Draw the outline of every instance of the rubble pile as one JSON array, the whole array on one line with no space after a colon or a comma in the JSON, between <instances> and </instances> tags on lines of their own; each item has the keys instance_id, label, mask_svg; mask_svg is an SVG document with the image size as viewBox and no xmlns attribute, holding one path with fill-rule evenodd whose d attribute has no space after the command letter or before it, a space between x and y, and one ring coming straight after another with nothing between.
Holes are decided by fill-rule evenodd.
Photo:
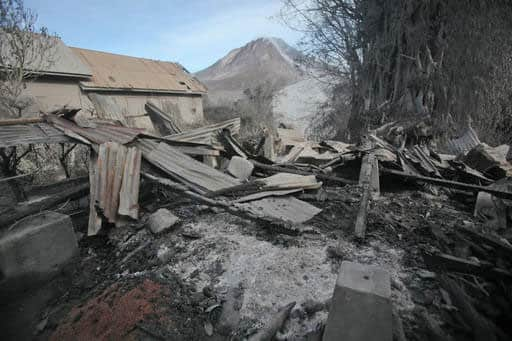
<instances>
[{"instance_id":1,"label":"rubble pile","mask_svg":"<svg viewBox=\"0 0 512 341\"><path fill-rule=\"evenodd\" d=\"M424 122L404 126L396 122L368 132L358 145L335 141L309 142L280 127L278 140L267 134L256 154L246 150L238 140L240 121L236 119L184 132L156 107L148 104L148 109L163 120L171 135L159 136L109 121L80 118L78 111L65 109L45 115L40 121L2 126L12 131L26 127L32 143L48 141L71 141L90 146L89 176L39 195L0 213L3 240L8 240L23 220L48 209L71 215L80 247L68 292L48 305L37 335L59 339L75 335L79 338L220 339L319 339L332 340L357 335L361 339L431 340L508 339L512 333L508 321L512 309L510 228L512 189L508 178L511 167L509 146L490 147L482 143L470 127L465 137L448 141L445 154L439 152ZM11 278L2 271L2 284L11 285L30 273ZM0 139L2 147L28 143L9 136L9 141ZM123 307L138 310L138 315L124 315Z\"/></svg>"}]
</instances>

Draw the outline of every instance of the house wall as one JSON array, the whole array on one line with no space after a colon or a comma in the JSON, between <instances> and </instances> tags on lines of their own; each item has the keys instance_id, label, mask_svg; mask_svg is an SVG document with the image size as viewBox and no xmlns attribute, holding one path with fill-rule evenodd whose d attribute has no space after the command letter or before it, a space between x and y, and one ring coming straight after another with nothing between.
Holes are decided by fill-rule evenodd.
<instances>
[{"instance_id":1,"label":"house wall","mask_svg":"<svg viewBox=\"0 0 512 341\"><path fill-rule=\"evenodd\" d=\"M202 95L162 94L103 92L83 92L79 85L79 79L54 78L46 77L27 83L22 96L30 100L32 104L23 111L25 115L37 113L41 111L48 112L60 108L65 105L71 107L81 107L83 113L91 113L95 116L103 118L117 120L128 126L146 129L150 132L155 132L153 125L144 108L147 101L151 101L161 109L172 114L178 124L183 127L200 125L204 121Z\"/></svg>"},{"instance_id":2,"label":"house wall","mask_svg":"<svg viewBox=\"0 0 512 341\"><path fill-rule=\"evenodd\" d=\"M20 97L20 99L29 104L22 112L22 116L31 116L40 112L40 111L47 112L58 109L65 105L71 107L79 107L83 108L93 106L87 96L81 92L77 79L55 78L41 78L34 81L28 82ZM3 118L8 118L1 116Z\"/></svg>"},{"instance_id":3,"label":"house wall","mask_svg":"<svg viewBox=\"0 0 512 341\"><path fill-rule=\"evenodd\" d=\"M150 101L163 110L171 114L179 125L184 126L193 126L201 124L204 120L203 111L202 96L198 95L164 94L156 94L150 95L146 94L116 93L98 93L90 92L88 95L97 112L98 116L105 118L119 120L128 126L144 128L154 132L154 129L150 119L145 110L145 104Z\"/></svg>"}]
</instances>

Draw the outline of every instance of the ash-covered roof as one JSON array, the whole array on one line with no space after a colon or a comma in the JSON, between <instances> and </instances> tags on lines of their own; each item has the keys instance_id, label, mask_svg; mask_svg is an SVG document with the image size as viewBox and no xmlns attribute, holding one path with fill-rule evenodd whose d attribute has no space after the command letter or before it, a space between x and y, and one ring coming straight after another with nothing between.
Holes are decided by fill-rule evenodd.
<instances>
[{"instance_id":1,"label":"ash-covered roof","mask_svg":"<svg viewBox=\"0 0 512 341\"><path fill-rule=\"evenodd\" d=\"M85 62L92 71L92 78L81 82L81 86L83 90L100 91L127 91L140 92L163 93L203 94L207 91L206 87L180 65L176 63L146 59L72 47L71 50Z\"/></svg>"}]
</instances>

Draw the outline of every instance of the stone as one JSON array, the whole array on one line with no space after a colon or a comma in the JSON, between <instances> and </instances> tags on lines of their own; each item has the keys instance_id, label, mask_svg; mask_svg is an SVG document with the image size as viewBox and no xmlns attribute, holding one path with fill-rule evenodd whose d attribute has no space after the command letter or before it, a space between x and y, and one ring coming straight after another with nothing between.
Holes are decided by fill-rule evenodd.
<instances>
[{"instance_id":1,"label":"stone","mask_svg":"<svg viewBox=\"0 0 512 341\"><path fill-rule=\"evenodd\" d=\"M334 293L323 338L324 341L342 340L347 341L391 341L393 321L392 314L390 276L388 272L378 267L344 261L341 266Z\"/></svg>"},{"instance_id":2,"label":"stone","mask_svg":"<svg viewBox=\"0 0 512 341\"><path fill-rule=\"evenodd\" d=\"M246 159L238 156L233 156L228 165L227 170L228 173L241 180L247 180L252 173L254 166L251 162Z\"/></svg>"},{"instance_id":3,"label":"stone","mask_svg":"<svg viewBox=\"0 0 512 341\"><path fill-rule=\"evenodd\" d=\"M155 234L160 233L168 229L174 225L179 221L179 218L175 216L172 212L164 208L160 208L150 216L147 223L150 230Z\"/></svg>"},{"instance_id":4,"label":"stone","mask_svg":"<svg viewBox=\"0 0 512 341\"><path fill-rule=\"evenodd\" d=\"M57 273L78 254L78 245L70 216L50 211L27 217L19 222L11 229L4 232L0 238L0 282L4 281L30 279L35 281L50 278Z\"/></svg>"}]
</instances>

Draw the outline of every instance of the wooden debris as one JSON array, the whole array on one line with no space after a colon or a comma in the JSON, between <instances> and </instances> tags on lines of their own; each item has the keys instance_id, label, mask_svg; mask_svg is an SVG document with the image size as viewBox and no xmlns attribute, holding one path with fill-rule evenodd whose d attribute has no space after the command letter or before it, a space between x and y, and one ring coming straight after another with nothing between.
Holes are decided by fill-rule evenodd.
<instances>
[{"instance_id":1,"label":"wooden debris","mask_svg":"<svg viewBox=\"0 0 512 341\"><path fill-rule=\"evenodd\" d=\"M39 201L15 207L6 213L0 216L0 226L7 226L26 216L34 214L51 208L66 201L80 198L88 194L89 187L89 183L73 186L72 188L66 189L61 192Z\"/></svg>"},{"instance_id":2,"label":"wooden debris","mask_svg":"<svg viewBox=\"0 0 512 341\"><path fill-rule=\"evenodd\" d=\"M496 252L511 259L512 257L512 246L503 242L496 238L479 233L473 229L468 227L463 226L459 229L466 234L472 239L473 239L475 243L484 244L488 245L494 248Z\"/></svg>"},{"instance_id":3,"label":"wooden debris","mask_svg":"<svg viewBox=\"0 0 512 341\"><path fill-rule=\"evenodd\" d=\"M364 239L365 235L369 202L372 196L375 197L379 194L378 163L374 154L371 153L364 156L362 161L360 177L359 181L363 188L363 192L358 213L357 214L355 222L355 236L360 239Z\"/></svg>"},{"instance_id":4,"label":"wooden debris","mask_svg":"<svg viewBox=\"0 0 512 341\"><path fill-rule=\"evenodd\" d=\"M472 261L445 254L424 254L423 258L428 268L435 271L446 272L454 272L474 275L493 280L497 280L512 281L512 273L503 269L497 268L490 264L485 262Z\"/></svg>"},{"instance_id":5,"label":"wooden debris","mask_svg":"<svg viewBox=\"0 0 512 341\"><path fill-rule=\"evenodd\" d=\"M210 198L192 191L184 185L172 181L168 179L162 178L146 173L141 173L148 179L180 192L194 200L210 206L219 207L234 215L241 217L241 218L253 220L260 223L269 224L283 233L296 234L299 232L291 226L289 222L273 217L266 216L259 214L255 214L254 211L244 204L235 204L222 200L218 200Z\"/></svg>"},{"instance_id":6,"label":"wooden debris","mask_svg":"<svg viewBox=\"0 0 512 341\"><path fill-rule=\"evenodd\" d=\"M440 280L442 286L449 294L455 306L457 307L467 323L473 330L474 340L479 341L492 341L497 340L496 334L497 328L489 321L482 316L473 306L469 297L459 285L453 280L443 275Z\"/></svg>"},{"instance_id":7,"label":"wooden debris","mask_svg":"<svg viewBox=\"0 0 512 341\"><path fill-rule=\"evenodd\" d=\"M381 169L381 173L393 175L401 177L405 179L429 183L445 187L463 190L473 192L478 192L480 191L489 193L494 195L494 196L506 199L512 199L512 192L496 190L496 189L488 187L475 185L464 183L448 180L428 177L419 175L409 174L401 171L386 169Z\"/></svg>"},{"instance_id":8,"label":"wooden debris","mask_svg":"<svg viewBox=\"0 0 512 341\"><path fill-rule=\"evenodd\" d=\"M255 160L250 160L256 167L265 170L275 172L289 173L303 175L315 175L318 179L323 180L327 180L337 182L344 184L357 184L357 181L352 180L334 176L311 172L299 170L281 166L264 164Z\"/></svg>"}]
</instances>

